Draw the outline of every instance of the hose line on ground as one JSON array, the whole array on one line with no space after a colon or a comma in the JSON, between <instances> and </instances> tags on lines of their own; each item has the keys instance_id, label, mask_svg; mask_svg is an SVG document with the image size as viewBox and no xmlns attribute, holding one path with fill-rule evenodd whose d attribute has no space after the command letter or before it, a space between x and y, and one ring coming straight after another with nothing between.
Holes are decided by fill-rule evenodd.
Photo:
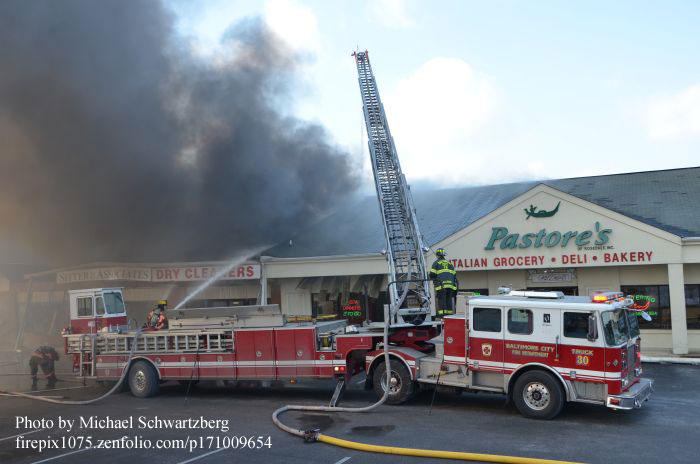
<instances>
[{"instance_id":1,"label":"hose line on ground","mask_svg":"<svg viewBox=\"0 0 700 464\"><path fill-rule=\"evenodd\" d=\"M385 310L385 322L383 336L384 359L386 371L386 385L383 396L375 403L364 407L346 407L324 406L292 405L287 405L280 408L273 412L272 417L272 421L281 429L289 433L303 438L308 441L316 441L320 435L319 431L315 430L304 430L298 429L285 425L279 420L279 416L289 410L304 411L337 412L368 412L382 405L388 397L391 377L390 358L388 349L388 330L390 322L388 311Z\"/></svg>"},{"instance_id":2,"label":"hose line on ground","mask_svg":"<svg viewBox=\"0 0 700 464\"><path fill-rule=\"evenodd\" d=\"M293 428L281 422L278 416L288 411L353 412L368 412L382 405L388 398L391 374L388 340L389 317L385 310L385 320L383 344L387 380L383 396L375 403L365 407L354 408L344 407L293 405L286 405L274 411L272 415L273 422L281 429L293 435L298 436L309 442L318 441L333 445L361 451L408 456L489 462L495 462L511 464L577 464L573 462L499 455L408 448L374 445L340 439L323 434L318 430L304 430Z\"/></svg>"},{"instance_id":3,"label":"hose line on ground","mask_svg":"<svg viewBox=\"0 0 700 464\"><path fill-rule=\"evenodd\" d=\"M116 384L107 392L99 397L89 400L84 400L80 401L76 400L59 400L47 397L39 396L18 392L8 392L0 391L2 393L12 396L26 398L50 403L70 405L85 405L94 403L103 399L109 396L119 389L125 379L128 372L131 361L135 352L138 338L141 334L140 328L134 335L132 346L130 353L120 377ZM93 338L93 345L95 342L95 338Z\"/></svg>"},{"instance_id":4,"label":"hose line on ground","mask_svg":"<svg viewBox=\"0 0 700 464\"><path fill-rule=\"evenodd\" d=\"M566 461L499 455L448 451L432 450L373 445L340 439L322 434L318 434L316 438L318 441L338 446L362 451L397 455L446 459L504 463L509 464L577 464L572 462Z\"/></svg>"}]
</instances>

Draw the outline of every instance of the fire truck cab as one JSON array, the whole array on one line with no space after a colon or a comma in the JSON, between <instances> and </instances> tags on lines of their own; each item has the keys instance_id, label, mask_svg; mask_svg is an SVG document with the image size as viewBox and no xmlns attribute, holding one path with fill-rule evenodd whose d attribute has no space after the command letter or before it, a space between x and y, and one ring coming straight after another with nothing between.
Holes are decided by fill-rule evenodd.
<instances>
[{"instance_id":1,"label":"fire truck cab","mask_svg":"<svg viewBox=\"0 0 700 464\"><path fill-rule=\"evenodd\" d=\"M432 340L436 346L434 354L410 358L416 364L414 380L403 380L454 387L460 390L489 391L508 395L522 414L530 418L550 419L558 415L567 401L601 404L614 409L640 408L653 391L653 380L641 378L639 326L634 302L618 293L600 293L590 297L565 296L559 292L509 291L505 293L497 296L468 298L464 313L446 317L442 336ZM392 387L399 392L401 379L392 379Z\"/></svg>"},{"instance_id":2,"label":"fire truck cab","mask_svg":"<svg viewBox=\"0 0 700 464\"><path fill-rule=\"evenodd\" d=\"M116 331L126 326L128 321L123 296L123 288L92 288L94 289L69 290L70 326L67 333L79 334L92 333L103 331Z\"/></svg>"}]
</instances>

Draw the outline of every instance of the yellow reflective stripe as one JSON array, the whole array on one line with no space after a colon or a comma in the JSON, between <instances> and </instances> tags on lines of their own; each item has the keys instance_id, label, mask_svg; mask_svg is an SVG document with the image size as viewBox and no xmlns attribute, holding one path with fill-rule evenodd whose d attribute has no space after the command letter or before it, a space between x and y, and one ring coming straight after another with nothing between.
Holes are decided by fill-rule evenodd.
<instances>
[{"instance_id":1,"label":"yellow reflective stripe","mask_svg":"<svg viewBox=\"0 0 700 464\"><path fill-rule=\"evenodd\" d=\"M455 275L456 275L456 271L452 269L442 269L438 270L435 270L435 273L440 274L445 273L449 273Z\"/></svg>"}]
</instances>

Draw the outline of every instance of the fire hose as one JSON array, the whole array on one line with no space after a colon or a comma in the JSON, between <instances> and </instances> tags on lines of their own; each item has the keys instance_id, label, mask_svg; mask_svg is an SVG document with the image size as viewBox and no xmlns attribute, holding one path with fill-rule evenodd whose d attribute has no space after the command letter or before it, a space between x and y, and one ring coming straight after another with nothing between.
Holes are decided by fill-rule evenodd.
<instances>
[{"instance_id":1,"label":"fire hose","mask_svg":"<svg viewBox=\"0 0 700 464\"><path fill-rule=\"evenodd\" d=\"M291 434L302 438L308 442L321 442L341 447L362 451L397 455L470 461L493 462L513 464L576 464L568 461L563 461L489 454L408 448L367 444L337 438L321 433L319 429L306 430L296 429L282 423L278 416L288 411L345 412L368 412L377 408L386 402L389 394L389 387L391 375L388 339L388 330L390 321L388 316L385 312L385 323L383 337L383 353L386 370L386 383L383 396L375 403L368 406L355 408L351 407L316 406L300 405L286 405L274 411L272 415L272 421L281 429Z\"/></svg>"},{"instance_id":2,"label":"fire hose","mask_svg":"<svg viewBox=\"0 0 700 464\"><path fill-rule=\"evenodd\" d=\"M120 377L116 384L107 392L96 398L88 400L60 400L48 397L40 396L36 396L29 394L18 392L10 392L0 391L0 392L10 396L20 397L40 401L51 403L69 405L85 405L97 402L109 396L119 389L123 383L127 375L131 361L135 352L138 337L140 336L142 331L138 329L134 336L130 353Z\"/></svg>"}]
</instances>

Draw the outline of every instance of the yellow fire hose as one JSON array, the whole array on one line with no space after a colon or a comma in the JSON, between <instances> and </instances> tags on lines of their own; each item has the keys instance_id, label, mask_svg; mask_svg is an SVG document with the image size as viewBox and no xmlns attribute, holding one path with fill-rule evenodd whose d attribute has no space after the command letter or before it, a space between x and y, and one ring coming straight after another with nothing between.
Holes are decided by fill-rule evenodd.
<instances>
[{"instance_id":1,"label":"yellow fire hose","mask_svg":"<svg viewBox=\"0 0 700 464\"><path fill-rule=\"evenodd\" d=\"M316 440L322 442L338 446L362 451L407 456L472 461L504 463L511 464L577 464L572 462L566 461L499 455L475 453L420 449L373 445L340 439L322 434L318 434Z\"/></svg>"},{"instance_id":2,"label":"yellow fire hose","mask_svg":"<svg viewBox=\"0 0 700 464\"><path fill-rule=\"evenodd\" d=\"M573 462L532 458L474 453L406 448L366 444L337 438L322 434L319 430L306 430L296 429L285 424L280 420L279 416L288 411L341 412L368 412L377 408L386 402L389 392L388 384L391 377L388 338L389 322L389 315L385 309L385 323L383 337L383 354L385 363L387 383L383 396L374 404L360 408L321 406L291 405L283 406L272 413L272 421L281 429L293 435L300 437L309 442L319 441L325 443L346 448L362 451L397 455L470 461L491 462L514 464L578 464Z\"/></svg>"}]
</instances>

